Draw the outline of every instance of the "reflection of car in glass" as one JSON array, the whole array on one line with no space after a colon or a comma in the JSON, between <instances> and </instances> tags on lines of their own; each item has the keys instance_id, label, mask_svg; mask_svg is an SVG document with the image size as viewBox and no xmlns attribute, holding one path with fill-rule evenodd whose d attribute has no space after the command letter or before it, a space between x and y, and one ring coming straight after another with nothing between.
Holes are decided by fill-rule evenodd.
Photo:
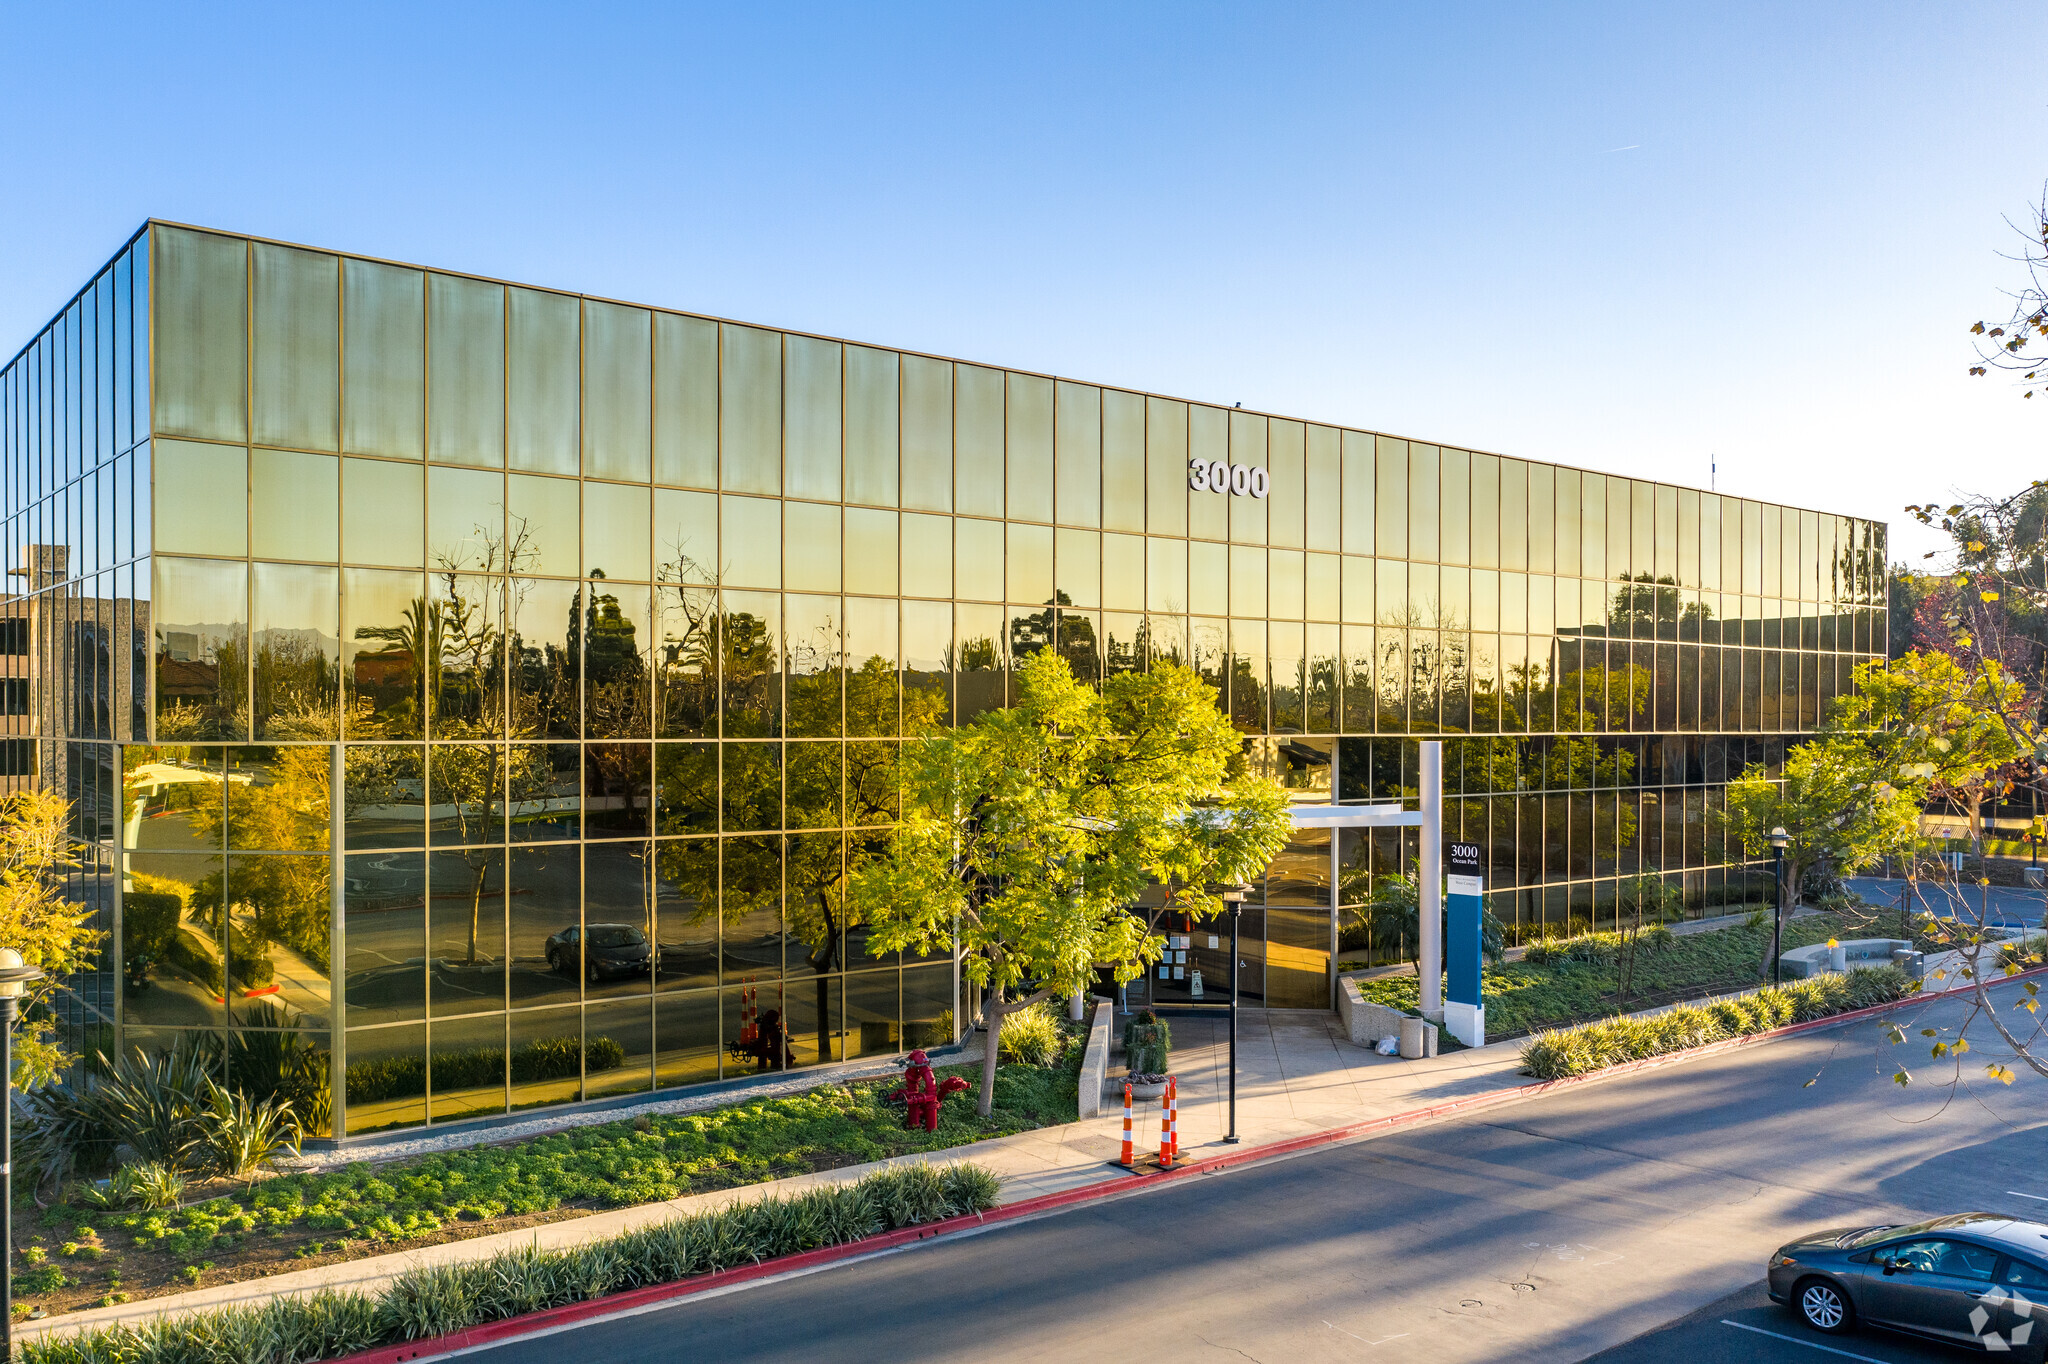
<instances>
[{"instance_id":1,"label":"reflection of car in glass","mask_svg":"<svg viewBox=\"0 0 2048 1364\"><path fill-rule=\"evenodd\" d=\"M572 926L553 935L546 941L546 958L552 971L575 973L580 949L585 976L592 982L609 977L648 973L652 969L653 952L645 932L637 926L617 924L591 924L586 931Z\"/></svg>"},{"instance_id":2,"label":"reflection of car in glass","mask_svg":"<svg viewBox=\"0 0 2048 1364\"><path fill-rule=\"evenodd\" d=\"M1865 1323L2032 1361L2048 1359L2048 1226L1988 1213L1970 1213L1910 1225L1840 1228L1819 1232L1781 1247L1768 1261L1769 1294L1775 1302L1789 1305L1811 1329L1838 1335Z\"/></svg>"}]
</instances>

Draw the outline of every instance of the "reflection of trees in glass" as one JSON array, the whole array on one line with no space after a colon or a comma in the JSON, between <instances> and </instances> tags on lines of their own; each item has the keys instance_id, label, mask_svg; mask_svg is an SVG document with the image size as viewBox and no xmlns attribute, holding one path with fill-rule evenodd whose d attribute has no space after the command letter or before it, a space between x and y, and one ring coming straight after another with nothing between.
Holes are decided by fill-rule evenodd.
<instances>
[{"instance_id":1,"label":"reflection of trees in glass","mask_svg":"<svg viewBox=\"0 0 2048 1364\"><path fill-rule=\"evenodd\" d=\"M207 915L219 942L236 910L247 912L232 936L247 940L249 963L237 962L237 975L253 985L267 982L270 972L267 951L272 944L283 944L323 973L328 969L330 950L329 863L325 857L234 857L228 878L216 870L192 887L190 904ZM224 799L194 805L190 827L209 845L233 850L326 852L329 846L331 774L329 746L282 746L268 751L259 777L225 782ZM254 749L245 755L253 758L267 751Z\"/></svg>"},{"instance_id":2,"label":"reflection of trees in glass","mask_svg":"<svg viewBox=\"0 0 2048 1364\"><path fill-rule=\"evenodd\" d=\"M961 640L957 645L948 645L943 654L948 671L997 671L1001 667L997 641L985 635Z\"/></svg>"},{"instance_id":3,"label":"reflection of trees in glass","mask_svg":"<svg viewBox=\"0 0 2048 1364\"><path fill-rule=\"evenodd\" d=\"M724 691L723 732L728 737L767 737L778 732L780 719L778 659L771 624L748 612L725 612L720 616L716 632Z\"/></svg>"},{"instance_id":4,"label":"reflection of trees in glass","mask_svg":"<svg viewBox=\"0 0 2048 1364\"><path fill-rule=\"evenodd\" d=\"M332 740L335 736L335 709L340 679L339 664L317 638L309 638L307 633L267 630L256 642L253 659L256 705L260 729L257 737L281 740Z\"/></svg>"},{"instance_id":5,"label":"reflection of trees in glass","mask_svg":"<svg viewBox=\"0 0 2048 1364\"><path fill-rule=\"evenodd\" d=\"M1673 576L1654 577L1645 572L1621 579L1608 608L1607 625L1610 634L1621 638L1697 639L1713 612L1699 601L1684 602Z\"/></svg>"},{"instance_id":6,"label":"reflection of trees in glass","mask_svg":"<svg viewBox=\"0 0 2048 1364\"><path fill-rule=\"evenodd\" d=\"M175 742L242 738L248 732L249 700L246 683L247 645L245 628L236 625L226 637L210 640L204 659L175 660L168 649L160 648L157 666L156 692L158 704L156 728L159 739Z\"/></svg>"},{"instance_id":7,"label":"reflection of trees in glass","mask_svg":"<svg viewBox=\"0 0 2048 1364\"><path fill-rule=\"evenodd\" d=\"M476 963L481 905L488 895L489 871L502 865L501 851L493 844L502 839L507 806L545 798L549 776L541 747L530 744L436 743L428 749L428 779L434 805L451 825L455 840L463 845L453 851L463 858L470 873L471 908L466 961Z\"/></svg>"}]
</instances>

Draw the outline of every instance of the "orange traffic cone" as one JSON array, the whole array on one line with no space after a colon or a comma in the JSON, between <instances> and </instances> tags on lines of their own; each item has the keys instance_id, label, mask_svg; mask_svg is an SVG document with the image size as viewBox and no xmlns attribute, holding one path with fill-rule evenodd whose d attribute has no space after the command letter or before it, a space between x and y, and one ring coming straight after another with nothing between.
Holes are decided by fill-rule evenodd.
<instances>
[{"instance_id":1,"label":"orange traffic cone","mask_svg":"<svg viewBox=\"0 0 2048 1364\"><path fill-rule=\"evenodd\" d=\"M1124 1108L1121 1165L1131 1169L1134 1165L1133 1138L1132 1086L1128 1082L1124 1087Z\"/></svg>"}]
</instances>

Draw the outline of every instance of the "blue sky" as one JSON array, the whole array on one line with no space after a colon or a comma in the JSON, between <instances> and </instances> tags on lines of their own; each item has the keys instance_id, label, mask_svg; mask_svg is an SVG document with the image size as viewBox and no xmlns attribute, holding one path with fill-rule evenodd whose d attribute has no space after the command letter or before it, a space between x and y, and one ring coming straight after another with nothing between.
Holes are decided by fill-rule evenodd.
<instances>
[{"instance_id":1,"label":"blue sky","mask_svg":"<svg viewBox=\"0 0 2048 1364\"><path fill-rule=\"evenodd\" d=\"M2039 475L2048 406L1966 373L1969 322L1995 313L2016 271L1997 256L2048 174L2037 64L2048 43L2048 9L2021 5L645 6L86 7L8 2L1 55L0 347L12 352L146 215L158 216L1703 486L1717 454L1721 490L1891 519L1902 552L1923 550L1898 508L1960 487L1994 492Z\"/></svg>"}]
</instances>

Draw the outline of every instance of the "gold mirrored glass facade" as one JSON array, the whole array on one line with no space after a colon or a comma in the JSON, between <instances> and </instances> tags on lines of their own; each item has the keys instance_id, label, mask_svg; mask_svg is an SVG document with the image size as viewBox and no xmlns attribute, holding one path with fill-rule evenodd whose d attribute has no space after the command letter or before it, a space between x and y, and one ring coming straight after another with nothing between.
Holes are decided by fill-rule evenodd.
<instances>
[{"instance_id":1,"label":"gold mirrored glass facade","mask_svg":"<svg viewBox=\"0 0 2048 1364\"><path fill-rule=\"evenodd\" d=\"M952 1039L954 963L874 955L844 903L847 872L898 815L893 765L904 736L1004 705L1016 663L1049 648L1089 678L1179 659L1212 680L1253 765L1312 801L1412 795L1418 737L1446 739L1447 834L1488 848L1492 909L1517 935L1610 912L1617 880L1649 867L1679 881L1693 913L1756 897L1755 872L1716 829L1726 779L1811 731L1858 661L1885 652L1882 524L1296 420L152 222L0 375L9 593L0 626L0 772L67 791L87 850L77 884L110 932L104 967L66 996L80 1037L159 1048L192 1031L289 1033L330 1069L336 1137L854 1059ZM1246 993L1273 1006L1327 1007L1334 960L1373 958L1332 924L1326 833L1288 848L1247 910ZM1162 1004L1221 998L1224 955L1181 924L1174 958L1133 991ZM1343 834L1346 894L1413 862L1412 836Z\"/></svg>"}]
</instances>

